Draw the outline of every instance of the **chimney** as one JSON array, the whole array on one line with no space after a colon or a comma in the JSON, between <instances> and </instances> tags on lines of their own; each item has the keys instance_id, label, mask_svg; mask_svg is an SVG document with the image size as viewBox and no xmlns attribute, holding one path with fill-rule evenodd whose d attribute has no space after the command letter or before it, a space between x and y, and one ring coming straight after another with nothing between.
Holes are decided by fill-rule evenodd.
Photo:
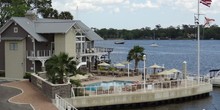
<instances>
[{"instance_id":1,"label":"chimney","mask_svg":"<svg viewBox=\"0 0 220 110\"><path fill-rule=\"evenodd\" d=\"M31 10L28 10L25 15L25 17L31 20L32 21L37 19L37 15L35 14L36 13Z\"/></svg>"}]
</instances>

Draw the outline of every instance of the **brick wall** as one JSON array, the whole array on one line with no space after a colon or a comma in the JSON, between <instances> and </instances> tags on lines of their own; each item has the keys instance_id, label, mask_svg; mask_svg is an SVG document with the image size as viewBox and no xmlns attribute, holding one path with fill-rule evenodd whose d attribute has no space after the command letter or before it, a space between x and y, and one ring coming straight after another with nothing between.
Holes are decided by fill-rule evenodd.
<instances>
[{"instance_id":1,"label":"brick wall","mask_svg":"<svg viewBox=\"0 0 220 110\"><path fill-rule=\"evenodd\" d=\"M55 94L57 94L63 98L70 98L71 96L71 84L53 84L40 77L35 74L32 74L31 77L31 83L41 90L46 96L52 99L56 98L55 97Z\"/></svg>"}]
</instances>

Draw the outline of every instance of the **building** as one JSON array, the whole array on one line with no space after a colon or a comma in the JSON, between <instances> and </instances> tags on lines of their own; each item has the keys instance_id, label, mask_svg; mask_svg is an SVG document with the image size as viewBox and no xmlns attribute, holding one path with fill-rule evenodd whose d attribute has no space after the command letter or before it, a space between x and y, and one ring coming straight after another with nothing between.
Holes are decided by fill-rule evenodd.
<instances>
[{"instance_id":1,"label":"building","mask_svg":"<svg viewBox=\"0 0 220 110\"><path fill-rule=\"evenodd\" d=\"M45 61L50 58L54 54L58 54L62 52L68 53L68 55L74 57L78 63L77 68L83 65L91 64L95 64L95 61L99 61L103 58L109 60L110 52L114 50L111 48L94 47L94 40L104 40L92 30L80 21L78 20L71 20L49 19L41 19L37 18L35 14L28 11L25 17L13 17L0 28L0 70L5 72L5 77L16 78L22 78L26 72L35 72L44 71L45 67Z\"/></svg>"}]
</instances>

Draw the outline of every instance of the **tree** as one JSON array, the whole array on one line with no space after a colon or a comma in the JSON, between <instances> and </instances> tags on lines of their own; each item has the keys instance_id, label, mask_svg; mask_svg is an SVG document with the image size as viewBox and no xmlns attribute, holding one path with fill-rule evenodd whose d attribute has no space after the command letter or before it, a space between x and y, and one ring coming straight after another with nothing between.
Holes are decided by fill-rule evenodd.
<instances>
[{"instance_id":1,"label":"tree","mask_svg":"<svg viewBox=\"0 0 220 110\"><path fill-rule=\"evenodd\" d=\"M64 76L69 77L70 74L75 75L76 73L76 63L77 62L73 61L73 57L69 57L68 54L64 53L60 53L59 55L55 55L53 56L49 59L47 61L45 67L46 65L46 69L47 73L46 74L48 78L48 80L52 82L53 83L60 83L60 84L64 83Z\"/></svg>"},{"instance_id":2,"label":"tree","mask_svg":"<svg viewBox=\"0 0 220 110\"><path fill-rule=\"evenodd\" d=\"M38 10L38 14L39 12L43 17L44 18L49 18L58 19L58 11L56 9L50 8L42 8Z\"/></svg>"},{"instance_id":3,"label":"tree","mask_svg":"<svg viewBox=\"0 0 220 110\"><path fill-rule=\"evenodd\" d=\"M138 62L141 61L143 61L144 49L143 47L138 46L134 46L129 52L127 58L127 59L129 62L133 60L135 61L135 66L134 64L135 68L134 66L136 72L137 70Z\"/></svg>"},{"instance_id":4,"label":"tree","mask_svg":"<svg viewBox=\"0 0 220 110\"><path fill-rule=\"evenodd\" d=\"M73 18L73 17L70 12L66 11L64 11L59 14L59 19L68 19L72 20Z\"/></svg>"},{"instance_id":5,"label":"tree","mask_svg":"<svg viewBox=\"0 0 220 110\"><path fill-rule=\"evenodd\" d=\"M26 12L28 8L29 10L29 5L26 4L25 0L0 0L0 27L4 25L3 24L13 16L15 16L20 17L25 16L25 12Z\"/></svg>"}]
</instances>

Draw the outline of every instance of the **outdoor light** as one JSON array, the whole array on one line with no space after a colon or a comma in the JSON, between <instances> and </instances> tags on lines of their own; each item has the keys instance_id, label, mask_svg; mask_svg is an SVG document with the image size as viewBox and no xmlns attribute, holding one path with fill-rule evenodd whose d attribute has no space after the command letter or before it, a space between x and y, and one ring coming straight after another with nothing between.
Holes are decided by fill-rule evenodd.
<instances>
[{"instance_id":1,"label":"outdoor light","mask_svg":"<svg viewBox=\"0 0 220 110\"><path fill-rule=\"evenodd\" d=\"M145 68L146 56L147 55L143 55L144 65L144 92L146 92L146 81Z\"/></svg>"}]
</instances>

